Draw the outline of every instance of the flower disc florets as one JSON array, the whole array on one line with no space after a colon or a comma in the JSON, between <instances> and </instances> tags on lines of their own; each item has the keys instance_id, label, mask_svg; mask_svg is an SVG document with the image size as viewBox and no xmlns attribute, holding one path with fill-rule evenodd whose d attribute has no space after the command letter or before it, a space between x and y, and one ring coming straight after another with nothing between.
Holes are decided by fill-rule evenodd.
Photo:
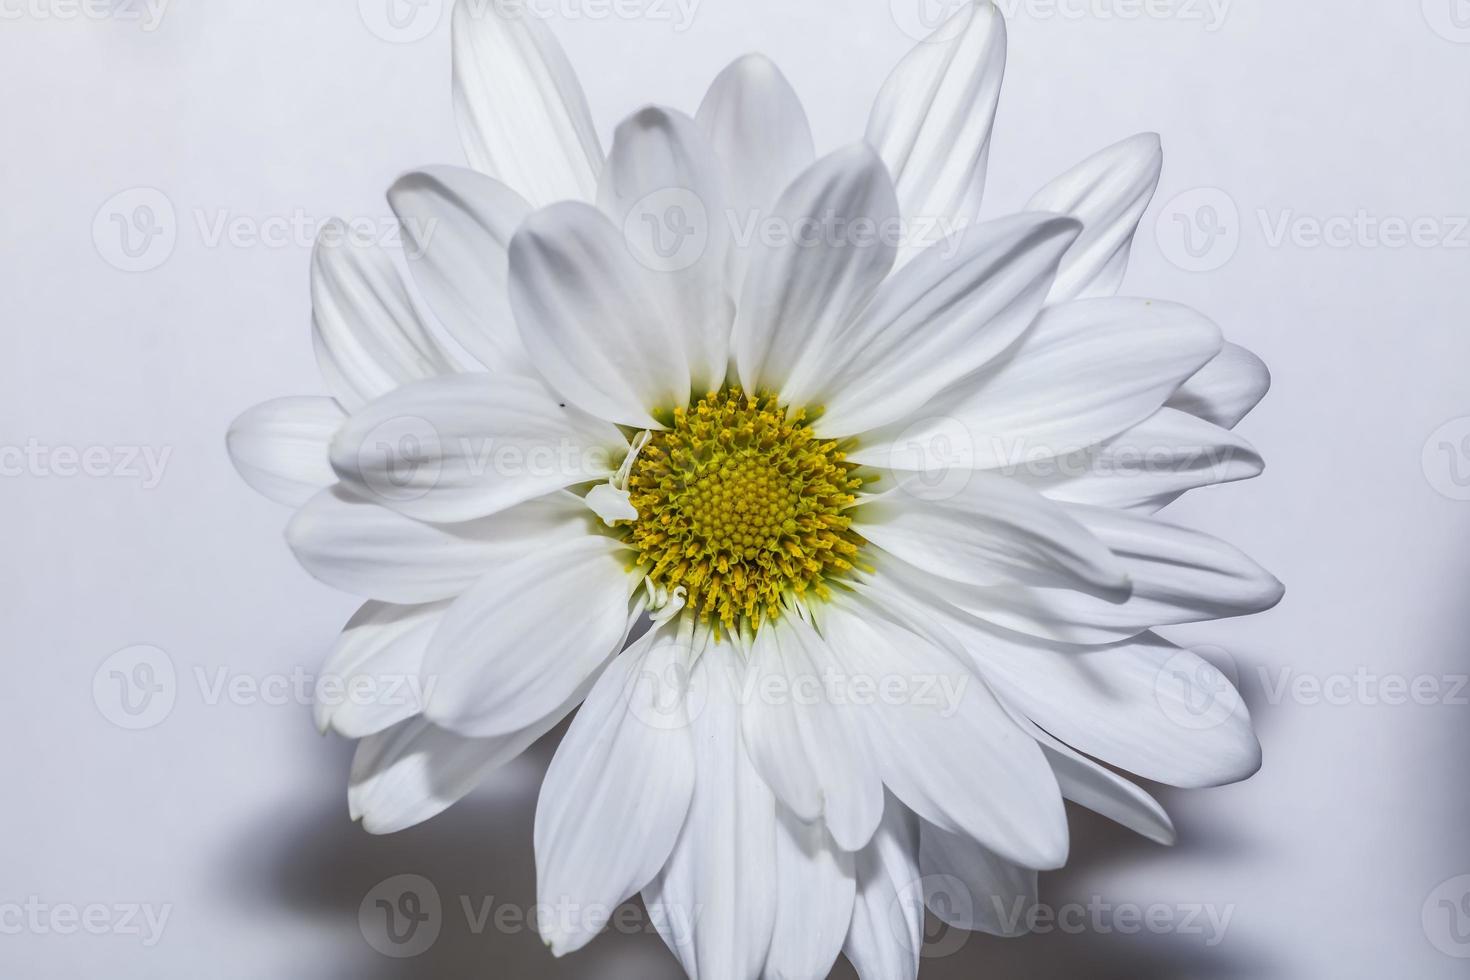
<instances>
[{"instance_id":1,"label":"flower disc florets","mask_svg":"<svg viewBox=\"0 0 1470 980\"><path fill-rule=\"evenodd\" d=\"M825 581L850 569L864 539L852 530L846 513L863 481L834 442L817 439L800 411L787 414L772 396L750 396L734 388L711 393L689 407L674 409L670 428L652 433L630 471L628 490L639 517L631 523L631 539L654 587L687 589L688 608L731 629L743 618L753 627L779 611L785 597L827 596Z\"/></svg>"}]
</instances>

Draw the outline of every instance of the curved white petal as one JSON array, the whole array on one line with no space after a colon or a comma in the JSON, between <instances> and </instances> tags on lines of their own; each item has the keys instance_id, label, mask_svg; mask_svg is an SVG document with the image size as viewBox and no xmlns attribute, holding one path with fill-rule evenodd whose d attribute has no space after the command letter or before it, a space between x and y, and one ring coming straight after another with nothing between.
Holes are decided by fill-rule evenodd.
<instances>
[{"instance_id":1,"label":"curved white petal","mask_svg":"<svg viewBox=\"0 0 1470 980\"><path fill-rule=\"evenodd\" d=\"M920 869L925 881L926 904L937 917L954 928L1013 938L1026 933L1031 913L1039 898L1037 872L1006 861L976 841L923 821L920 831Z\"/></svg>"},{"instance_id":2,"label":"curved white petal","mask_svg":"<svg viewBox=\"0 0 1470 980\"><path fill-rule=\"evenodd\" d=\"M723 385L727 369L729 334L735 308L726 287L726 260L731 236L719 162L704 132L688 116L660 107L647 107L620 124L598 185L598 205L622 232L637 256L653 271L673 323L682 333L695 393L717 389Z\"/></svg>"},{"instance_id":3,"label":"curved white petal","mask_svg":"<svg viewBox=\"0 0 1470 980\"><path fill-rule=\"evenodd\" d=\"M863 728L846 706L841 692L831 692L826 684L839 665L810 624L793 616L765 623L756 634L751 652L742 716L742 733L752 761L780 800L802 821L825 821L837 843L848 852L864 847L875 831L883 811L883 786L878 771L872 765Z\"/></svg>"},{"instance_id":4,"label":"curved white petal","mask_svg":"<svg viewBox=\"0 0 1470 980\"><path fill-rule=\"evenodd\" d=\"M397 605L370 600L349 620L322 667L314 693L314 717L320 732L330 728L347 738L357 739L380 732L421 712L424 696L421 669L426 646L448 603L440 602L418 605Z\"/></svg>"},{"instance_id":5,"label":"curved white petal","mask_svg":"<svg viewBox=\"0 0 1470 980\"><path fill-rule=\"evenodd\" d=\"M1191 489L1253 478L1264 470L1264 462L1253 446L1235 433L1188 413L1164 407L1145 420L1101 444L1061 457L1042 459L1004 469L1006 475L1023 482L1053 500L1153 513Z\"/></svg>"},{"instance_id":6,"label":"curved white petal","mask_svg":"<svg viewBox=\"0 0 1470 980\"><path fill-rule=\"evenodd\" d=\"M858 143L822 158L801 174L780 197L772 211L773 226L782 232L779 237L762 238L754 247L733 330L732 349L739 379L746 390L780 392L784 404L799 406L818 391L840 327L869 300L894 263L895 248L891 229L898 212L889 175L871 148Z\"/></svg>"},{"instance_id":7,"label":"curved white petal","mask_svg":"<svg viewBox=\"0 0 1470 980\"><path fill-rule=\"evenodd\" d=\"M1157 133L1142 133L1104 149L1046 185L1030 199L1026 209L1067 215L1080 220L1084 230L1062 262L1047 302L1056 303L1076 299L1116 295L1126 273L1131 245L1141 218L1156 190L1164 158Z\"/></svg>"},{"instance_id":8,"label":"curved white petal","mask_svg":"<svg viewBox=\"0 0 1470 980\"><path fill-rule=\"evenodd\" d=\"M488 773L514 760L561 721L587 692L585 683L569 701L525 729L496 738L468 738L437 727L418 716L360 741L353 759L348 797L350 814L371 834L394 834L438 815L475 789Z\"/></svg>"},{"instance_id":9,"label":"curved white petal","mask_svg":"<svg viewBox=\"0 0 1470 980\"><path fill-rule=\"evenodd\" d=\"M590 513L576 496L565 492L539 498L482 519L454 524L426 524L332 488L319 493L295 515L286 530L288 544L308 572L328 585L350 593L394 603L417 604L458 596L496 562L505 562L550 542L586 536L591 530Z\"/></svg>"},{"instance_id":10,"label":"curved white petal","mask_svg":"<svg viewBox=\"0 0 1470 980\"><path fill-rule=\"evenodd\" d=\"M1257 355L1238 345L1226 342L1217 356L1184 382L1168 402L1170 406L1190 413L1227 429L1234 428L1264 397L1270 388L1271 378L1267 366Z\"/></svg>"},{"instance_id":11,"label":"curved white petal","mask_svg":"<svg viewBox=\"0 0 1470 980\"><path fill-rule=\"evenodd\" d=\"M630 626L628 600L638 580L627 571L629 559L621 542L598 534L527 549L518 559L490 567L447 611L425 655L424 674L436 682L424 715L438 725L468 736L490 737L518 730L552 709L619 650Z\"/></svg>"},{"instance_id":12,"label":"curved white petal","mask_svg":"<svg viewBox=\"0 0 1470 980\"><path fill-rule=\"evenodd\" d=\"M1018 582L1074 588L1114 598L1127 593L1128 573L1102 543L1060 506L1016 481L985 471L967 472L963 486L947 489L943 495L932 495L914 479L885 494L868 499L850 511L854 529L879 548L931 574L973 586L1003 586Z\"/></svg>"},{"instance_id":13,"label":"curved white petal","mask_svg":"<svg viewBox=\"0 0 1470 980\"><path fill-rule=\"evenodd\" d=\"M1017 726L987 687L956 659L964 654L943 650L918 631L926 627L903 624L898 613L861 596L839 592L820 610L823 636L849 678L870 678L877 693L860 713L869 731L869 742L885 783L901 801L927 821L982 842L1006 858L1029 867L1054 868L1066 861L1068 835L1062 800L1053 775L1035 741Z\"/></svg>"},{"instance_id":14,"label":"curved white petal","mask_svg":"<svg viewBox=\"0 0 1470 980\"><path fill-rule=\"evenodd\" d=\"M591 205L567 202L531 214L513 240L510 253L510 296L522 339L539 373L568 401L601 418L640 428L661 428L652 411L687 405L690 393L690 365L682 329L672 321L653 271L639 263L622 231Z\"/></svg>"},{"instance_id":15,"label":"curved white petal","mask_svg":"<svg viewBox=\"0 0 1470 980\"><path fill-rule=\"evenodd\" d=\"M1064 798L1095 812L1159 844L1172 847L1176 839L1173 823L1162 806L1140 787L1066 745L1027 721L1024 726L1041 745L1056 776Z\"/></svg>"},{"instance_id":16,"label":"curved white petal","mask_svg":"<svg viewBox=\"0 0 1470 980\"><path fill-rule=\"evenodd\" d=\"M592 200L603 155L583 90L566 56L543 20L527 11L502 13L502 4L458 0L452 22L454 106L463 148L472 167L507 184L537 207L566 199Z\"/></svg>"},{"instance_id":17,"label":"curved white petal","mask_svg":"<svg viewBox=\"0 0 1470 980\"><path fill-rule=\"evenodd\" d=\"M775 926L763 976L769 980L821 980L828 977L846 938L853 915L856 890L854 854L838 847L821 823L805 823L783 808L779 815L775 849L776 887L776 909Z\"/></svg>"},{"instance_id":18,"label":"curved white petal","mask_svg":"<svg viewBox=\"0 0 1470 980\"><path fill-rule=\"evenodd\" d=\"M331 469L328 452L330 441L347 417L333 398L304 396L274 399L255 406L241 415L231 424L226 439L228 454L237 471L248 485L271 500L292 507L300 506L321 490L336 483L336 475Z\"/></svg>"},{"instance_id":19,"label":"curved white petal","mask_svg":"<svg viewBox=\"0 0 1470 980\"><path fill-rule=\"evenodd\" d=\"M948 385L995 359L1019 338L1039 312L1061 258L1081 230L1074 220L1039 214L1022 214L977 226L931 248L883 284L871 304L837 337L819 397L825 409L815 427L825 435L838 436L870 430L913 412Z\"/></svg>"},{"instance_id":20,"label":"curved white petal","mask_svg":"<svg viewBox=\"0 0 1470 980\"><path fill-rule=\"evenodd\" d=\"M946 390L912 416L865 435L850 459L879 467L904 468L908 448L945 440L962 443L951 451L959 464L981 468L1005 467L1072 453L1103 441L1151 416L1182 383L1220 350L1220 332L1214 324L1185 306L1128 297L1076 301L1044 309L1030 330L1005 357Z\"/></svg>"},{"instance_id":21,"label":"curved white petal","mask_svg":"<svg viewBox=\"0 0 1470 980\"><path fill-rule=\"evenodd\" d=\"M388 254L378 245L355 242L344 223L334 218L319 234L312 256L311 275L313 338L320 369L331 391L349 411L406 383L456 372L456 366L425 326Z\"/></svg>"},{"instance_id":22,"label":"curved white petal","mask_svg":"<svg viewBox=\"0 0 1470 980\"><path fill-rule=\"evenodd\" d=\"M458 167L434 166L410 173L397 180L388 191L388 201L399 221L409 268L429 305L456 341L483 365L497 371L526 373L530 367L510 309L508 293L508 246L515 231L531 210L526 201L504 184L475 171Z\"/></svg>"},{"instance_id":23,"label":"curved white petal","mask_svg":"<svg viewBox=\"0 0 1470 980\"><path fill-rule=\"evenodd\" d=\"M763 55L753 54L736 59L716 77L698 109L696 121L707 134L722 168L727 202L740 229L755 228L755 222L766 216L782 191L815 160L814 142L806 114L793 88L774 63ZM729 250L729 289L738 296L751 251L747 244Z\"/></svg>"},{"instance_id":24,"label":"curved white petal","mask_svg":"<svg viewBox=\"0 0 1470 980\"><path fill-rule=\"evenodd\" d=\"M581 948L597 935L614 909L646 885L664 866L688 814L695 783L694 754L686 698L692 649L673 627L654 628L609 665L594 686L562 742L545 777L536 811L535 840L539 904L549 912L538 919L540 934L556 957Z\"/></svg>"},{"instance_id":25,"label":"curved white petal","mask_svg":"<svg viewBox=\"0 0 1470 980\"><path fill-rule=\"evenodd\" d=\"M924 939L925 902L919 865L919 822L914 813L889 794L882 823L870 844L856 855L857 893L849 932L843 950L862 980L917 980Z\"/></svg>"},{"instance_id":26,"label":"curved white petal","mask_svg":"<svg viewBox=\"0 0 1470 980\"><path fill-rule=\"evenodd\" d=\"M988 0L968 4L911 51L887 78L873 107L867 129L867 140L878 149L893 176L903 216L910 221L938 220L963 227L978 215L985 183L994 118L1003 80L1006 56L1006 26L998 9ZM912 243L909 254L921 243Z\"/></svg>"},{"instance_id":27,"label":"curved white petal","mask_svg":"<svg viewBox=\"0 0 1470 980\"><path fill-rule=\"evenodd\" d=\"M442 522L471 520L575 484L608 478L626 453L628 445L618 428L562 403L540 381L526 377L474 373L430 380L406 386L363 407L338 431L331 448L332 463L343 484L363 498L423 520Z\"/></svg>"},{"instance_id":28,"label":"curved white petal","mask_svg":"<svg viewBox=\"0 0 1470 980\"><path fill-rule=\"evenodd\" d=\"M1214 786L1246 779L1259 769L1262 754L1243 700L1225 675L1197 655L1149 634L1108 646L1076 646L1028 637L998 629L883 571L867 583L879 600L916 603L931 621L963 644L979 673L1006 704L1075 749L1148 779L1185 788Z\"/></svg>"},{"instance_id":29,"label":"curved white petal","mask_svg":"<svg viewBox=\"0 0 1470 980\"><path fill-rule=\"evenodd\" d=\"M696 748L695 791L688 819L665 869L642 894L653 921L691 980L754 980L762 974L775 927L777 879L776 856L776 800L748 759L740 737L740 659L732 650L711 646L696 665L692 680L695 690L703 692L703 708L693 714L692 731Z\"/></svg>"}]
</instances>

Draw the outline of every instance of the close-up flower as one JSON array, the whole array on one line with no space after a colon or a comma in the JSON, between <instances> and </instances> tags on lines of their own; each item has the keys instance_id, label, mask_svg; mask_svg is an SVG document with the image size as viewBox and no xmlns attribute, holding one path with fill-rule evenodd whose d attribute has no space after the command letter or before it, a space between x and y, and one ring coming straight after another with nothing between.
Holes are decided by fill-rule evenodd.
<instances>
[{"instance_id":1,"label":"close-up flower","mask_svg":"<svg viewBox=\"0 0 1470 980\"><path fill-rule=\"evenodd\" d=\"M236 468L261 493L297 509L286 533L298 560L321 581L365 599L322 669L345 680L412 674L421 697L372 703L318 702L318 726L359 741L351 772L350 811L372 833L396 832L439 814L575 712L540 791L534 842L544 940L556 956L586 946L618 905L638 894L690 977L824 977L843 953L865 979L917 976L925 905L955 928L1015 933L1000 910L1037 899L1037 874L1068 860L1067 799L1163 844L1175 837L1165 810L1122 772L1176 787L1209 787L1250 777L1261 758L1246 706L1233 696L1209 725L1178 721L1199 699L1222 703L1218 672L1153 629L1262 611L1282 598L1280 583L1230 544L1156 516L1185 491L1257 476L1262 459L1231 429L1267 391L1266 368L1199 312L1165 300L1119 296L1136 227L1160 179L1160 139L1143 133L1101 150L1040 188L1021 214L983 215L982 196L1007 47L1005 20L990 2L967 5L899 63L882 87L862 140L818 156L802 103L773 62L751 54L721 72L693 115L651 105L626 118L604 155L576 75L544 24L459 4L453 17L454 105L470 169L437 165L404 175L387 193L408 243L412 293L387 253L327 229L312 259L313 340L329 395L280 399L246 412L228 435ZM966 902L932 892L949 880L963 884Z\"/></svg>"}]
</instances>

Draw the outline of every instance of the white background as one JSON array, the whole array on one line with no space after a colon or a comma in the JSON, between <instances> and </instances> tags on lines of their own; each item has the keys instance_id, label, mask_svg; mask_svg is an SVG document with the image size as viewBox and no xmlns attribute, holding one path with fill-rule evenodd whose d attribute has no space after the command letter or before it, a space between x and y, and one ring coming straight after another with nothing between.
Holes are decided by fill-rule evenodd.
<instances>
[{"instance_id":1,"label":"white background","mask_svg":"<svg viewBox=\"0 0 1470 980\"><path fill-rule=\"evenodd\" d=\"M514 908L534 902L529 819L547 746L445 817L390 840L367 837L345 816L346 744L316 736L305 704L213 703L198 680L311 671L354 604L300 572L280 539L286 512L247 490L228 465L222 437L233 416L267 397L320 391L308 339L309 229L332 215L387 222L382 192L398 173L427 162L461 162L449 104L448 18L426 0L413 44L378 37L389 0L228 3L175 0L153 31L124 15L82 16L67 0L3 0L0 45L3 91L0 446L137 447L171 454L157 486L129 473L66 477L30 464L1 478L5 661L0 723L5 755L0 878L0 974L16 977L370 978L480 976L651 978L675 975L656 937L610 937L558 964L526 930L468 929L458 897ZM1126 291L1191 303L1268 360L1276 386L1241 429L1269 461L1262 479L1192 496L1170 513L1239 543L1288 583L1286 602L1256 619L1175 631L1176 638L1230 650L1266 746L1264 771L1239 787L1164 795L1181 828L1181 845L1166 851L1076 812L1073 867L1043 878L1045 901L1210 907L1233 915L1221 944L1192 933L1048 935L1007 942L979 938L926 964L925 977L1462 977L1470 950L1437 900L1468 889L1440 883L1470 872L1468 769L1466 606L1470 512L1470 333L1467 316L1470 192L1470 6L1455 0L1236 0L1215 12L1193 0L1118 0L1012 1L1010 65L994 146L989 206L1002 212L1083 156L1137 130L1160 131L1167 156L1162 186L1140 234ZM663 3L636 20L592 16L599 8L558 0L555 26L583 80L605 139L619 118L651 99L691 111L721 66L750 49L774 56L806 101L821 150L859 138L872 97L920 18L912 0L702 0L689 24ZM380 957L359 932L358 905L377 882L403 872L433 880L446 906L441 939L418 960ZM172 713L143 732L118 728L93 700L93 678L110 654L139 643L166 650L179 679ZM170 914L161 940L13 928L2 907L35 898L51 907L147 903ZM112 217L114 194L141 187L159 190L175 212L176 242L153 271L122 272ZM1389 248L1368 220L1431 218L1431 241ZM1353 679L1345 698L1272 696L1282 678ZM305 223L284 242L213 241L218 222L238 219L247 231ZM1381 679L1427 676L1440 703L1395 705ZM1310 222L1363 213L1341 248L1312 242ZM1182 248L1187 225L1204 257Z\"/></svg>"}]
</instances>

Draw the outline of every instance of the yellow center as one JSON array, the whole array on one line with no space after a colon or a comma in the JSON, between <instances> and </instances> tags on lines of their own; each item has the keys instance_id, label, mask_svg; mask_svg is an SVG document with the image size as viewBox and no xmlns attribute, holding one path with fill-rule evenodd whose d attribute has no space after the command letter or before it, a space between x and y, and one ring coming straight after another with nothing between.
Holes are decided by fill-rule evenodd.
<instances>
[{"instance_id":1,"label":"yellow center","mask_svg":"<svg viewBox=\"0 0 1470 980\"><path fill-rule=\"evenodd\" d=\"M630 537L653 584L672 590L682 585L688 592L688 607L709 621L733 628L743 617L753 628L779 610L787 597L828 596L825 580L848 570L863 541L845 513L863 482L833 442L818 441L799 411L788 416L772 396L752 397L728 388L673 411L672 427L654 433L631 468L628 487L638 518L630 524Z\"/></svg>"}]
</instances>

